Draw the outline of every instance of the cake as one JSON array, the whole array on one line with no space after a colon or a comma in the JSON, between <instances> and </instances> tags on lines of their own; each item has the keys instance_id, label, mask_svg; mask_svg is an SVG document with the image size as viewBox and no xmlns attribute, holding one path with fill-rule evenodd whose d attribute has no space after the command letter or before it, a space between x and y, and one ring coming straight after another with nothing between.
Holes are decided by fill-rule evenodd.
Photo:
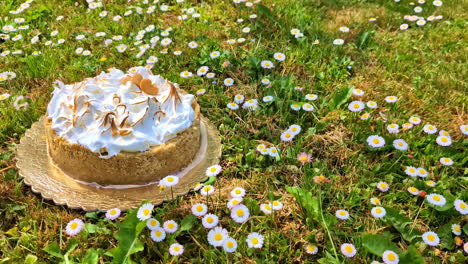
<instances>
[{"instance_id":1,"label":"cake","mask_svg":"<svg viewBox=\"0 0 468 264\"><path fill-rule=\"evenodd\" d=\"M81 82L67 85L59 81L56 82L51 100L47 108L45 123L48 151L52 163L67 175L81 182L103 185L138 185L156 182L168 175L175 174L191 163L199 149L200 141L200 111L194 96L179 89L178 85L167 80L143 67L133 67L126 73L117 69L112 69L93 78L88 78Z\"/></svg>"}]
</instances>

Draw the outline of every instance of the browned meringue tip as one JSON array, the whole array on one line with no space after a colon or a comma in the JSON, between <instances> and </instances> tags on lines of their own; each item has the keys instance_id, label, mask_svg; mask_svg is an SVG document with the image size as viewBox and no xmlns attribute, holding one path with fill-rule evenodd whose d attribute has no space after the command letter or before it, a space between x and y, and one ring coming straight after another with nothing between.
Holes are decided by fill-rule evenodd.
<instances>
[{"instance_id":1,"label":"browned meringue tip","mask_svg":"<svg viewBox=\"0 0 468 264\"><path fill-rule=\"evenodd\" d=\"M149 79L142 79L140 83L139 84L140 89L147 94L152 95L157 95L159 91L159 89L154 85L153 85L151 80Z\"/></svg>"}]
</instances>

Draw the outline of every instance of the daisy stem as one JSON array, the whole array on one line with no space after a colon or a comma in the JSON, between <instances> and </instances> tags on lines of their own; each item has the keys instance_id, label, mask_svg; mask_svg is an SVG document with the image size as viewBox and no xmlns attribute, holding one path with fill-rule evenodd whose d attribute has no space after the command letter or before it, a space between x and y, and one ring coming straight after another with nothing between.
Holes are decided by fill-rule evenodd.
<instances>
[{"instance_id":1,"label":"daisy stem","mask_svg":"<svg viewBox=\"0 0 468 264\"><path fill-rule=\"evenodd\" d=\"M172 185L171 187L171 193L172 201L174 198Z\"/></svg>"},{"instance_id":2,"label":"daisy stem","mask_svg":"<svg viewBox=\"0 0 468 264\"><path fill-rule=\"evenodd\" d=\"M410 234L412 233L414 228L416 224L416 221L418 217L424 203L424 200L423 200L420 206L414 219L413 222L410 232Z\"/></svg>"},{"instance_id":3,"label":"daisy stem","mask_svg":"<svg viewBox=\"0 0 468 264\"><path fill-rule=\"evenodd\" d=\"M323 215L322 204L321 193L321 189L319 186L319 202L320 214L322 219L323 225L325 228L328 236L332 245L333 250L335 257L336 260L339 260L335 245L334 244L334 243L327 225Z\"/></svg>"}]
</instances>

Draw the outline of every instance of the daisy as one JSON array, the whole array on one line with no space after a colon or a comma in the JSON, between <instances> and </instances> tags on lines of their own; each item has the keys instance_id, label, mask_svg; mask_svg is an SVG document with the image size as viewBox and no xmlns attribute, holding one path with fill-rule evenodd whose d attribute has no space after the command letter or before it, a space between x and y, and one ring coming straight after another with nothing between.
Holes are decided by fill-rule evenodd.
<instances>
[{"instance_id":1,"label":"daisy","mask_svg":"<svg viewBox=\"0 0 468 264\"><path fill-rule=\"evenodd\" d=\"M424 10L420 7L418 6L413 9L415 13L419 13L423 11Z\"/></svg>"},{"instance_id":2,"label":"daisy","mask_svg":"<svg viewBox=\"0 0 468 264\"><path fill-rule=\"evenodd\" d=\"M234 100L237 104L241 104L244 100L244 96L240 94L236 94L238 95L235 95Z\"/></svg>"},{"instance_id":3,"label":"daisy","mask_svg":"<svg viewBox=\"0 0 468 264\"><path fill-rule=\"evenodd\" d=\"M170 255L174 256L178 256L182 254L183 254L184 248L183 246L177 243L175 243L170 246L169 251Z\"/></svg>"},{"instance_id":4,"label":"daisy","mask_svg":"<svg viewBox=\"0 0 468 264\"><path fill-rule=\"evenodd\" d=\"M307 103L306 103L302 105L302 109L305 111L310 112L314 110L314 108L311 104Z\"/></svg>"},{"instance_id":5,"label":"daisy","mask_svg":"<svg viewBox=\"0 0 468 264\"><path fill-rule=\"evenodd\" d=\"M400 26L400 30L407 30L409 26L407 25L409 24L401 24Z\"/></svg>"},{"instance_id":6,"label":"daisy","mask_svg":"<svg viewBox=\"0 0 468 264\"><path fill-rule=\"evenodd\" d=\"M203 216L207 213L208 209L208 208L205 204L199 203L197 203L192 206L191 210L193 214L194 215L199 217Z\"/></svg>"},{"instance_id":7,"label":"daisy","mask_svg":"<svg viewBox=\"0 0 468 264\"><path fill-rule=\"evenodd\" d=\"M468 254L468 242L467 242L463 244L463 248L465 253Z\"/></svg>"},{"instance_id":8,"label":"daisy","mask_svg":"<svg viewBox=\"0 0 468 264\"><path fill-rule=\"evenodd\" d=\"M285 54L277 52L277 53L274 54L274 58L279 61L284 61L286 57Z\"/></svg>"},{"instance_id":9,"label":"daisy","mask_svg":"<svg viewBox=\"0 0 468 264\"><path fill-rule=\"evenodd\" d=\"M305 97L306 100L313 101L317 99L319 97L315 94L307 94Z\"/></svg>"},{"instance_id":10,"label":"daisy","mask_svg":"<svg viewBox=\"0 0 468 264\"><path fill-rule=\"evenodd\" d=\"M390 250L383 251L382 258L385 264L398 264L399 262L399 257L395 252Z\"/></svg>"},{"instance_id":11,"label":"daisy","mask_svg":"<svg viewBox=\"0 0 468 264\"><path fill-rule=\"evenodd\" d=\"M267 60L263 60L262 62L261 60L261 67L266 69L270 69L274 67L274 65L271 61Z\"/></svg>"},{"instance_id":12,"label":"daisy","mask_svg":"<svg viewBox=\"0 0 468 264\"><path fill-rule=\"evenodd\" d=\"M349 213L345 210L338 210L335 212L335 216L341 220L347 220L349 217Z\"/></svg>"},{"instance_id":13,"label":"daisy","mask_svg":"<svg viewBox=\"0 0 468 264\"><path fill-rule=\"evenodd\" d=\"M297 111L301 109L301 106L299 104L295 103L293 104L291 104L291 109L294 109L292 110Z\"/></svg>"},{"instance_id":14,"label":"daisy","mask_svg":"<svg viewBox=\"0 0 468 264\"><path fill-rule=\"evenodd\" d=\"M239 204L235 206L234 206L231 211L231 218L237 223L243 223L247 221L250 215L249 209L244 205L240 204Z\"/></svg>"},{"instance_id":15,"label":"daisy","mask_svg":"<svg viewBox=\"0 0 468 264\"><path fill-rule=\"evenodd\" d=\"M367 120L370 116L370 114L369 113L365 113L361 115L360 118L362 120Z\"/></svg>"},{"instance_id":16,"label":"daisy","mask_svg":"<svg viewBox=\"0 0 468 264\"><path fill-rule=\"evenodd\" d=\"M250 28L248 27L244 27L242 30L243 33L249 33L250 32Z\"/></svg>"},{"instance_id":17,"label":"daisy","mask_svg":"<svg viewBox=\"0 0 468 264\"><path fill-rule=\"evenodd\" d=\"M408 145L407 142L402 139L397 139L393 141L393 145L397 150L406 151L408 149Z\"/></svg>"},{"instance_id":18,"label":"daisy","mask_svg":"<svg viewBox=\"0 0 468 264\"><path fill-rule=\"evenodd\" d=\"M419 195L420 191L416 188L414 187L410 187L407 189L409 193L416 196Z\"/></svg>"},{"instance_id":19,"label":"daisy","mask_svg":"<svg viewBox=\"0 0 468 264\"><path fill-rule=\"evenodd\" d=\"M173 220L168 220L163 223L163 227L166 232L169 233L174 233L176 232L178 228L178 224Z\"/></svg>"},{"instance_id":20,"label":"daisy","mask_svg":"<svg viewBox=\"0 0 468 264\"><path fill-rule=\"evenodd\" d=\"M293 35L295 35L300 33L302 32L298 29L294 28L295 29L291 29L290 33Z\"/></svg>"},{"instance_id":21,"label":"daisy","mask_svg":"<svg viewBox=\"0 0 468 264\"><path fill-rule=\"evenodd\" d=\"M464 201L460 200L455 200L454 203L455 209L463 215L464 215L468 214L468 206Z\"/></svg>"},{"instance_id":22,"label":"daisy","mask_svg":"<svg viewBox=\"0 0 468 264\"><path fill-rule=\"evenodd\" d=\"M342 254L349 258L351 258L355 256L357 252L353 244L345 243L341 245L341 250Z\"/></svg>"},{"instance_id":23,"label":"daisy","mask_svg":"<svg viewBox=\"0 0 468 264\"><path fill-rule=\"evenodd\" d=\"M286 142L291 141L293 140L294 136L295 136L293 132L289 130L286 130L286 131L282 133L280 137L282 141Z\"/></svg>"},{"instance_id":24,"label":"daisy","mask_svg":"<svg viewBox=\"0 0 468 264\"><path fill-rule=\"evenodd\" d=\"M391 124L387 126L387 131L392 134L396 134L399 133L399 125L397 124Z\"/></svg>"},{"instance_id":25,"label":"daisy","mask_svg":"<svg viewBox=\"0 0 468 264\"><path fill-rule=\"evenodd\" d=\"M227 204L227 208L230 209L231 209L235 206L241 203L242 203L243 199L244 198L233 198L229 200Z\"/></svg>"},{"instance_id":26,"label":"daisy","mask_svg":"<svg viewBox=\"0 0 468 264\"><path fill-rule=\"evenodd\" d=\"M437 128L434 126L430 124L426 124L423 128L423 131L427 133L428 134L435 134L437 132Z\"/></svg>"},{"instance_id":27,"label":"daisy","mask_svg":"<svg viewBox=\"0 0 468 264\"><path fill-rule=\"evenodd\" d=\"M422 168L417 168L417 172L418 174L417 176L424 178L428 176L428 173L426 169Z\"/></svg>"},{"instance_id":28,"label":"daisy","mask_svg":"<svg viewBox=\"0 0 468 264\"><path fill-rule=\"evenodd\" d=\"M362 96L364 95L364 91L360 89L353 89L352 93L354 94L352 95L358 96Z\"/></svg>"},{"instance_id":29,"label":"daisy","mask_svg":"<svg viewBox=\"0 0 468 264\"><path fill-rule=\"evenodd\" d=\"M231 102L232 103L228 103L227 106L229 109L233 110L237 110L239 107L239 105L235 103Z\"/></svg>"},{"instance_id":30,"label":"daisy","mask_svg":"<svg viewBox=\"0 0 468 264\"><path fill-rule=\"evenodd\" d=\"M385 96L385 101L388 103L394 103L399 99L395 96L387 96L386 98Z\"/></svg>"},{"instance_id":31,"label":"daisy","mask_svg":"<svg viewBox=\"0 0 468 264\"><path fill-rule=\"evenodd\" d=\"M170 175L165 177L160 181L160 185L166 187L171 187L177 184L178 184L179 180L180 179L176 176Z\"/></svg>"},{"instance_id":32,"label":"daisy","mask_svg":"<svg viewBox=\"0 0 468 264\"><path fill-rule=\"evenodd\" d=\"M443 2L439 0L435 0L434 2L433 0L433 5L437 7L438 7L442 6Z\"/></svg>"},{"instance_id":33,"label":"daisy","mask_svg":"<svg viewBox=\"0 0 468 264\"><path fill-rule=\"evenodd\" d=\"M246 240L247 243L249 248L260 248L263 246L264 240L263 236L256 232L254 232L249 234Z\"/></svg>"},{"instance_id":34,"label":"daisy","mask_svg":"<svg viewBox=\"0 0 468 264\"><path fill-rule=\"evenodd\" d=\"M117 51L121 53L123 53L127 48L128 47L124 44L121 44L117 46Z\"/></svg>"},{"instance_id":35,"label":"daisy","mask_svg":"<svg viewBox=\"0 0 468 264\"><path fill-rule=\"evenodd\" d=\"M452 163L454 163L452 159L444 157L443 157L439 159L440 163L446 166L450 166L454 164Z\"/></svg>"},{"instance_id":36,"label":"daisy","mask_svg":"<svg viewBox=\"0 0 468 264\"><path fill-rule=\"evenodd\" d=\"M288 129L288 131L290 131L294 136L298 135L301 131L301 126L300 126L296 124L292 124L294 125L290 125Z\"/></svg>"},{"instance_id":37,"label":"daisy","mask_svg":"<svg viewBox=\"0 0 468 264\"><path fill-rule=\"evenodd\" d=\"M371 147L376 148L380 148L384 146L385 144L385 139L377 135L372 135L367 138L367 142Z\"/></svg>"},{"instance_id":38,"label":"daisy","mask_svg":"<svg viewBox=\"0 0 468 264\"><path fill-rule=\"evenodd\" d=\"M265 78L261 80L262 84L266 85L270 84L270 80Z\"/></svg>"},{"instance_id":39,"label":"daisy","mask_svg":"<svg viewBox=\"0 0 468 264\"><path fill-rule=\"evenodd\" d=\"M342 39L335 39L333 42L334 45L343 45L344 44L344 40Z\"/></svg>"},{"instance_id":40,"label":"daisy","mask_svg":"<svg viewBox=\"0 0 468 264\"><path fill-rule=\"evenodd\" d=\"M216 215L212 214L206 214L202 219L202 224L206 229L210 229L216 227L218 225L219 219Z\"/></svg>"},{"instance_id":41,"label":"daisy","mask_svg":"<svg viewBox=\"0 0 468 264\"><path fill-rule=\"evenodd\" d=\"M269 102L273 101L274 97L272 96L266 96L262 98L263 102Z\"/></svg>"},{"instance_id":42,"label":"daisy","mask_svg":"<svg viewBox=\"0 0 468 264\"><path fill-rule=\"evenodd\" d=\"M166 46L172 43L172 40L169 38L165 38L163 39L162 39L160 43L161 43L162 46Z\"/></svg>"},{"instance_id":43,"label":"daisy","mask_svg":"<svg viewBox=\"0 0 468 264\"><path fill-rule=\"evenodd\" d=\"M240 187L237 187L233 189L230 193L233 198L241 198L245 196L246 192L244 188Z\"/></svg>"},{"instance_id":44,"label":"daisy","mask_svg":"<svg viewBox=\"0 0 468 264\"><path fill-rule=\"evenodd\" d=\"M158 58L154 56L151 56L147 59L146 63L150 64L154 64L154 63L158 62Z\"/></svg>"},{"instance_id":45,"label":"daisy","mask_svg":"<svg viewBox=\"0 0 468 264\"><path fill-rule=\"evenodd\" d=\"M435 187L436 186L436 182L435 182L431 180L427 181L426 180L426 185L430 187Z\"/></svg>"},{"instance_id":46,"label":"daisy","mask_svg":"<svg viewBox=\"0 0 468 264\"><path fill-rule=\"evenodd\" d=\"M421 119L419 117L413 116L409 118L409 121L411 124L418 125L421 123Z\"/></svg>"},{"instance_id":47,"label":"daisy","mask_svg":"<svg viewBox=\"0 0 468 264\"><path fill-rule=\"evenodd\" d=\"M381 203L380 199L379 199L375 197L374 197L370 199L371 204L376 205L380 205Z\"/></svg>"},{"instance_id":48,"label":"daisy","mask_svg":"<svg viewBox=\"0 0 468 264\"><path fill-rule=\"evenodd\" d=\"M451 137L443 136L438 136L436 139L437 144L441 146L450 146L452 144Z\"/></svg>"},{"instance_id":49,"label":"daisy","mask_svg":"<svg viewBox=\"0 0 468 264\"><path fill-rule=\"evenodd\" d=\"M272 156L270 157L275 157L279 156L279 152L277 148L275 147L270 147L268 150L268 155Z\"/></svg>"},{"instance_id":50,"label":"daisy","mask_svg":"<svg viewBox=\"0 0 468 264\"><path fill-rule=\"evenodd\" d=\"M437 234L433 232L429 231L430 232L425 232L422 236L423 241L428 245L431 246L437 246L439 244L440 240Z\"/></svg>"},{"instance_id":51,"label":"daisy","mask_svg":"<svg viewBox=\"0 0 468 264\"><path fill-rule=\"evenodd\" d=\"M382 181L377 184L377 188L382 192L384 192L388 191L389 187L388 183L387 183L383 181Z\"/></svg>"},{"instance_id":52,"label":"daisy","mask_svg":"<svg viewBox=\"0 0 468 264\"><path fill-rule=\"evenodd\" d=\"M250 99L248 100L244 103L242 107L245 108L249 108L249 109L253 107L256 107L258 103L257 100L258 99Z\"/></svg>"},{"instance_id":53,"label":"daisy","mask_svg":"<svg viewBox=\"0 0 468 264\"><path fill-rule=\"evenodd\" d=\"M450 135L447 131L443 130L440 130L439 133L440 136L445 136L450 137Z\"/></svg>"},{"instance_id":54,"label":"daisy","mask_svg":"<svg viewBox=\"0 0 468 264\"><path fill-rule=\"evenodd\" d=\"M68 223L65 229L65 231L68 235L72 236L76 235L81 232L82 228L83 230L84 225L83 221L81 219L75 218L77 219L74 219Z\"/></svg>"},{"instance_id":55,"label":"daisy","mask_svg":"<svg viewBox=\"0 0 468 264\"><path fill-rule=\"evenodd\" d=\"M279 201L274 201L273 200L272 205L273 210L281 210L283 207L283 203Z\"/></svg>"},{"instance_id":56,"label":"daisy","mask_svg":"<svg viewBox=\"0 0 468 264\"><path fill-rule=\"evenodd\" d=\"M151 214L154 207L154 205L150 203L144 203L139 209L137 213L137 218L141 221L147 220L147 219L151 218Z\"/></svg>"},{"instance_id":57,"label":"daisy","mask_svg":"<svg viewBox=\"0 0 468 264\"><path fill-rule=\"evenodd\" d=\"M461 125L460 127L460 131L465 135L468 135L468 125Z\"/></svg>"},{"instance_id":58,"label":"daisy","mask_svg":"<svg viewBox=\"0 0 468 264\"><path fill-rule=\"evenodd\" d=\"M112 220L114 220L120 216L121 212L121 210L117 208L112 208L114 209L110 209L106 211L106 215L105 215L107 219Z\"/></svg>"},{"instance_id":59,"label":"daisy","mask_svg":"<svg viewBox=\"0 0 468 264\"><path fill-rule=\"evenodd\" d=\"M193 49L198 47L198 44L194 41L192 41L188 43L188 46Z\"/></svg>"},{"instance_id":60,"label":"daisy","mask_svg":"<svg viewBox=\"0 0 468 264\"><path fill-rule=\"evenodd\" d=\"M345 26L343 26L339 28L340 31L345 33L348 32L349 32L349 28Z\"/></svg>"},{"instance_id":61,"label":"daisy","mask_svg":"<svg viewBox=\"0 0 468 264\"><path fill-rule=\"evenodd\" d=\"M381 207L374 207L373 209L372 207L371 213L374 218L381 218L385 216L386 215L386 211L385 208Z\"/></svg>"},{"instance_id":62,"label":"daisy","mask_svg":"<svg viewBox=\"0 0 468 264\"><path fill-rule=\"evenodd\" d=\"M422 26L426 24L426 21L423 19L419 19L416 23L418 26Z\"/></svg>"},{"instance_id":63,"label":"daisy","mask_svg":"<svg viewBox=\"0 0 468 264\"><path fill-rule=\"evenodd\" d=\"M238 245L236 240L230 237L228 237L223 243L223 248L226 252L231 253L236 251Z\"/></svg>"},{"instance_id":64,"label":"daisy","mask_svg":"<svg viewBox=\"0 0 468 264\"><path fill-rule=\"evenodd\" d=\"M202 76L204 75L208 72L209 68L207 66L203 66L201 67L197 70L197 74L198 76Z\"/></svg>"},{"instance_id":65,"label":"daisy","mask_svg":"<svg viewBox=\"0 0 468 264\"><path fill-rule=\"evenodd\" d=\"M461 226L457 224L452 224L451 229L453 234L458 236L461 235Z\"/></svg>"},{"instance_id":66,"label":"daisy","mask_svg":"<svg viewBox=\"0 0 468 264\"><path fill-rule=\"evenodd\" d=\"M427 199L429 203L438 206L444 206L446 204L446 200L444 196L437 194L434 193L427 195Z\"/></svg>"},{"instance_id":67,"label":"daisy","mask_svg":"<svg viewBox=\"0 0 468 264\"><path fill-rule=\"evenodd\" d=\"M301 153L297 155L297 160L302 163L303 166L306 163L308 163L312 161L311 154L308 154L304 152Z\"/></svg>"},{"instance_id":68,"label":"daisy","mask_svg":"<svg viewBox=\"0 0 468 264\"><path fill-rule=\"evenodd\" d=\"M214 193L215 189L212 185L206 185L205 187L204 185L202 189L201 187L200 194L202 194L204 196L210 195Z\"/></svg>"},{"instance_id":69,"label":"daisy","mask_svg":"<svg viewBox=\"0 0 468 264\"><path fill-rule=\"evenodd\" d=\"M271 203L264 203L260 205L260 210L265 214L271 214L273 210L272 211L272 207Z\"/></svg>"},{"instance_id":70,"label":"daisy","mask_svg":"<svg viewBox=\"0 0 468 264\"><path fill-rule=\"evenodd\" d=\"M208 232L208 240L209 244L215 247L221 247L226 239L229 237L228 232L227 230L219 226L212 229Z\"/></svg>"},{"instance_id":71,"label":"daisy","mask_svg":"<svg viewBox=\"0 0 468 264\"><path fill-rule=\"evenodd\" d=\"M358 112L362 110L363 108L364 110L364 103L360 101L355 101L351 102L348 106L348 109L353 112Z\"/></svg>"},{"instance_id":72,"label":"daisy","mask_svg":"<svg viewBox=\"0 0 468 264\"><path fill-rule=\"evenodd\" d=\"M160 242L164 240L166 236L166 233L163 228L159 227L158 227L151 230L150 235L151 239L156 242Z\"/></svg>"},{"instance_id":73,"label":"daisy","mask_svg":"<svg viewBox=\"0 0 468 264\"><path fill-rule=\"evenodd\" d=\"M191 76L193 75L192 72L188 71L183 71L180 73L180 77L185 78L193 77Z\"/></svg>"},{"instance_id":74,"label":"daisy","mask_svg":"<svg viewBox=\"0 0 468 264\"><path fill-rule=\"evenodd\" d=\"M194 191L197 191L204 187L205 186L201 183L197 183L194 188Z\"/></svg>"},{"instance_id":75,"label":"daisy","mask_svg":"<svg viewBox=\"0 0 468 264\"><path fill-rule=\"evenodd\" d=\"M410 129L413 128L413 124L412 124L408 122L406 124L405 122L402 126L402 129L405 131Z\"/></svg>"},{"instance_id":76,"label":"daisy","mask_svg":"<svg viewBox=\"0 0 468 264\"><path fill-rule=\"evenodd\" d=\"M231 78L226 78L223 82L225 86L229 86L228 87L233 85L234 84L234 80Z\"/></svg>"},{"instance_id":77,"label":"daisy","mask_svg":"<svg viewBox=\"0 0 468 264\"><path fill-rule=\"evenodd\" d=\"M308 244L307 246L306 244L305 250L306 248L306 253L309 254L313 255L317 254L318 250L318 247L312 244Z\"/></svg>"},{"instance_id":78,"label":"daisy","mask_svg":"<svg viewBox=\"0 0 468 264\"><path fill-rule=\"evenodd\" d=\"M206 74L206 77L209 79L211 79L215 77L217 75L214 73L210 72Z\"/></svg>"},{"instance_id":79,"label":"daisy","mask_svg":"<svg viewBox=\"0 0 468 264\"><path fill-rule=\"evenodd\" d=\"M160 227L160 222L154 218L151 218L147 220L146 224L148 229L152 230L156 230L155 229Z\"/></svg>"},{"instance_id":80,"label":"daisy","mask_svg":"<svg viewBox=\"0 0 468 264\"><path fill-rule=\"evenodd\" d=\"M216 176L221 172L222 168L220 165L216 164L216 165L211 166L207 168L206 173L207 176Z\"/></svg>"},{"instance_id":81,"label":"daisy","mask_svg":"<svg viewBox=\"0 0 468 264\"><path fill-rule=\"evenodd\" d=\"M269 148L265 148L261 150L260 149L260 153L263 155L269 155Z\"/></svg>"}]
</instances>

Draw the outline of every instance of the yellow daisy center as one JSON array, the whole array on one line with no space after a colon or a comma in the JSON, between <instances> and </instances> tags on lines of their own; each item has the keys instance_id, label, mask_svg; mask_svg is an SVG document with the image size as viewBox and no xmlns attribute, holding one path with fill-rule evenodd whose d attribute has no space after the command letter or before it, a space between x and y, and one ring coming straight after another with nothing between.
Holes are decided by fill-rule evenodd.
<instances>
[{"instance_id":1,"label":"yellow daisy center","mask_svg":"<svg viewBox=\"0 0 468 264\"><path fill-rule=\"evenodd\" d=\"M112 215L116 214L118 212L114 209L112 209L109 213Z\"/></svg>"},{"instance_id":2,"label":"yellow daisy center","mask_svg":"<svg viewBox=\"0 0 468 264\"><path fill-rule=\"evenodd\" d=\"M150 212L150 210L148 209L144 209L143 211L143 215L148 215Z\"/></svg>"},{"instance_id":3,"label":"yellow daisy center","mask_svg":"<svg viewBox=\"0 0 468 264\"><path fill-rule=\"evenodd\" d=\"M338 213L342 216L345 216L346 214L346 212L342 211L341 211Z\"/></svg>"},{"instance_id":4,"label":"yellow daisy center","mask_svg":"<svg viewBox=\"0 0 468 264\"><path fill-rule=\"evenodd\" d=\"M156 231L155 232L155 236L159 237L163 234L162 233L160 230L158 230Z\"/></svg>"},{"instance_id":5,"label":"yellow daisy center","mask_svg":"<svg viewBox=\"0 0 468 264\"><path fill-rule=\"evenodd\" d=\"M231 241L228 241L226 244L226 245L228 248L232 248L234 245L235 244Z\"/></svg>"},{"instance_id":6,"label":"yellow daisy center","mask_svg":"<svg viewBox=\"0 0 468 264\"><path fill-rule=\"evenodd\" d=\"M199 205L196 207L197 212L198 211L199 212L203 211L203 206Z\"/></svg>"},{"instance_id":7,"label":"yellow daisy center","mask_svg":"<svg viewBox=\"0 0 468 264\"><path fill-rule=\"evenodd\" d=\"M434 241L435 240L435 236L431 234L427 236L427 239L430 241Z\"/></svg>"},{"instance_id":8,"label":"yellow daisy center","mask_svg":"<svg viewBox=\"0 0 468 264\"><path fill-rule=\"evenodd\" d=\"M167 227L170 229L174 228L174 224L172 223L168 223Z\"/></svg>"},{"instance_id":9,"label":"yellow daisy center","mask_svg":"<svg viewBox=\"0 0 468 264\"><path fill-rule=\"evenodd\" d=\"M258 244L259 242L258 238L252 238L251 242L253 243L251 244Z\"/></svg>"},{"instance_id":10,"label":"yellow daisy center","mask_svg":"<svg viewBox=\"0 0 468 264\"><path fill-rule=\"evenodd\" d=\"M346 245L348 246L345 246L345 251L348 253L352 253L353 251L353 249L350 245Z\"/></svg>"},{"instance_id":11,"label":"yellow daisy center","mask_svg":"<svg viewBox=\"0 0 468 264\"><path fill-rule=\"evenodd\" d=\"M382 213L382 209L378 208L374 211L379 214Z\"/></svg>"},{"instance_id":12,"label":"yellow daisy center","mask_svg":"<svg viewBox=\"0 0 468 264\"><path fill-rule=\"evenodd\" d=\"M449 140L445 137L442 137L441 140L442 142L446 142Z\"/></svg>"},{"instance_id":13,"label":"yellow daisy center","mask_svg":"<svg viewBox=\"0 0 468 264\"><path fill-rule=\"evenodd\" d=\"M214 239L217 241L221 241L223 239L223 235L219 233L217 233L216 235L215 233Z\"/></svg>"},{"instance_id":14,"label":"yellow daisy center","mask_svg":"<svg viewBox=\"0 0 468 264\"><path fill-rule=\"evenodd\" d=\"M209 217L205 220L209 223L213 223L214 221L215 220L211 217Z\"/></svg>"},{"instance_id":15,"label":"yellow daisy center","mask_svg":"<svg viewBox=\"0 0 468 264\"><path fill-rule=\"evenodd\" d=\"M175 251L180 251L180 247L178 246L176 246L172 249Z\"/></svg>"},{"instance_id":16,"label":"yellow daisy center","mask_svg":"<svg viewBox=\"0 0 468 264\"><path fill-rule=\"evenodd\" d=\"M74 222L70 225L71 230L72 229L76 229L78 227L78 223Z\"/></svg>"},{"instance_id":17,"label":"yellow daisy center","mask_svg":"<svg viewBox=\"0 0 468 264\"><path fill-rule=\"evenodd\" d=\"M442 200L441 199L439 196L435 196L434 195L433 200L438 201Z\"/></svg>"},{"instance_id":18,"label":"yellow daisy center","mask_svg":"<svg viewBox=\"0 0 468 264\"><path fill-rule=\"evenodd\" d=\"M460 205L459 205L461 209L466 209L467 207L468 206L464 203L460 203Z\"/></svg>"},{"instance_id":19,"label":"yellow daisy center","mask_svg":"<svg viewBox=\"0 0 468 264\"><path fill-rule=\"evenodd\" d=\"M387 256L387 258L391 261L397 260L396 259L396 258L395 254L391 253L390 252Z\"/></svg>"},{"instance_id":20,"label":"yellow daisy center","mask_svg":"<svg viewBox=\"0 0 468 264\"><path fill-rule=\"evenodd\" d=\"M244 215L244 211L240 209L236 211L236 215L239 217L245 216Z\"/></svg>"},{"instance_id":21,"label":"yellow daisy center","mask_svg":"<svg viewBox=\"0 0 468 264\"><path fill-rule=\"evenodd\" d=\"M238 189L234 192L237 194L241 194L241 190L239 189Z\"/></svg>"},{"instance_id":22,"label":"yellow daisy center","mask_svg":"<svg viewBox=\"0 0 468 264\"><path fill-rule=\"evenodd\" d=\"M377 144L381 141L379 139L375 138L375 140L374 138L372 142L375 144Z\"/></svg>"}]
</instances>

